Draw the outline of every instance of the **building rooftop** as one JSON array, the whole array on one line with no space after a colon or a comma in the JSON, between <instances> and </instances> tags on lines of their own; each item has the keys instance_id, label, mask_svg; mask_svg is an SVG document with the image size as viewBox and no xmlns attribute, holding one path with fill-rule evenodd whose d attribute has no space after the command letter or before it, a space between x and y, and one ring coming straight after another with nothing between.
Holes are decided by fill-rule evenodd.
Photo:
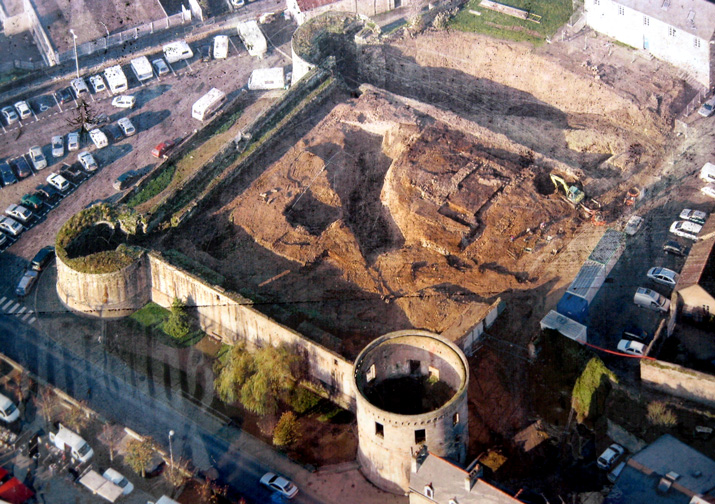
<instances>
[{"instance_id":1,"label":"building rooftop","mask_svg":"<svg viewBox=\"0 0 715 504\"><path fill-rule=\"evenodd\" d=\"M701 239L692 246L682 270L675 290L681 290L694 285L699 285L711 295L715 297L715 253L713 253L715 246L715 217L711 216L706 222L699 235Z\"/></svg>"},{"instance_id":2,"label":"building rooftop","mask_svg":"<svg viewBox=\"0 0 715 504\"><path fill-rule=\"evenodd\" d=\"M620 4L662 21L674 27L697 36L707 41L711 40L715 31L715 4L705 0L615 0Z\"/></svg>"},{"instance_id":3,"label":"building rooftop","mask_svg":"<svg viewBox=\"0 0 715 504\"><path fill-rule=\"evenodd\" d=\"M296 2L301 11L302 12L306 12L316 8L331 4L336 2L339 0L296 0Z\"/></svg>"},{"instance_id":4,"label":"building rooftop","mask_svg":"<svg viewBox=\"0 0 715 504\"><path fill-rule=\"evenodd\" d=\"M618 252L620 248L624 245L625 239L625 233L612 229L608 229L604 234L589 256L587 260L596 262L605 265L610 261L614 254Z\"/></svg>"}]
</instances>

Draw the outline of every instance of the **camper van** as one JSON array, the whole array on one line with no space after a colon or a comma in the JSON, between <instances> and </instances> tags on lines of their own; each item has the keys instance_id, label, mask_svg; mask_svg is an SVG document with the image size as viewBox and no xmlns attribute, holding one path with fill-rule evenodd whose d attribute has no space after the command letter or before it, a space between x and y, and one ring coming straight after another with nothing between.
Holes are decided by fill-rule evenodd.
<instances>
[{"instance_id":1,"label":"camper van","mask_svg":"<svg viewBox=\"0 0 715 504\"><path fill-rule=\"evenodd\" d=\"M67 428L63 425L59 424L58 432L49 434L49 439L52 444L69 455L74 459L83 463L89 461L93 455L93 450L83 438Z\"/></svg>"},{"instance_id":2,"label":"camper van","mask_svg":"<svg viewBox=\"0 0 715 504\"><path fill-rule=\"evenodd\" d=\"M153 78L153 72L151 64L146 56L142 56L131 60L131 67L135 75L140 82Z\"/></svg>"},{"instance_id":3,"label":"camper van","mask_svg":"<svg viewBox=\"0 0 715 504\"><path fill-rule=\"evenodd\" d=\"M163 46L163 50L165 58L169 64L175 63L181 60L193 58L193 53L189 46L185 41L181 40Z\"/></svg>"},{"instance_id":4,"label":"camper van","mask_svg":"<svg viewBox=\"0 0 715 504\"><path fill-rule=\"evenodd\" d=\"M192 117L198 120L202 121L207 118L222 106L226 98L225 93L213 87L208 93L201 97L198 101L193 104L192 111Z\"/></svg>"},{"instance_id":5,"label":"camper van","mask_svg":"<svg viewBox=\"0 0 715 504\"><path fill-rule=\"evenodd\" d=\"M227 58L228 52L228 46L229 40L228 36L224 35L219 35L214 38L214 46L213 51L214 59L223 59Z\"/></svg>"},{"instance_id":6,"label":"camper van","mask_svg":"<svg viewBox=\"0 0 715 504\"><path fill-rule=\"evenodd\" d=\"M124 73L119 65L115 65L104 70L106 80L112 94L115 95L123 92L128 89L128 83Z\"/></svg>"},{"instance_id":7,"label":"camper van","mask_svg":"<svg viewBox=\"0 0 715 504\"><path fill-rule=\"evenodd\" d=\"M700 174L700 178L704 181L708 183L715 182L715 164L707 162L702 168Z\"/></svg>"}]
</instances>

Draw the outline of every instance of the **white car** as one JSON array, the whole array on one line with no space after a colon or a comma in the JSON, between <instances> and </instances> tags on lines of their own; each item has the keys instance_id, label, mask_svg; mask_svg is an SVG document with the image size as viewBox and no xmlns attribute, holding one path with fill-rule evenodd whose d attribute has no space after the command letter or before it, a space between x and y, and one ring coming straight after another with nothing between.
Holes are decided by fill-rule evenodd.
<instances>
[{"instance_id":1,"label":"white car","mask_svg":"<svg viewBox=\"0 0 715 504\"><path fill-rule=\"evenodd\" d=\"M715 96L713 96L701 106L698 112L701 116L708 117L715 113Z\"/></svg>"},{"instance_id":2,"label":"white car","mask_svg":"<svg viewBox=\"0 0 715 504\"><path fill-rule=\"evenodd\" d=\"M129 118L125 117L118 120L117 124L122 130L125 136L131 136L136 133L135 128Z\"/></svg>"},{"instance_id":3,"label":"white car","mask_svg":"<svg viewBox=\"0 0 715 504\"><path fill-rule=\"evenodd\" d=\"M121 108L130 109L135 106L136 100L134 96L128 95L121 95L114 98L111 103L113 107Z\"/></svg>"},{"instance_id":4,"label":"white car","mask_svg":"<svg viewBox=\"0 0 715 504\"><path fill-rule=\"evenodd\" d=\"M53 157L58 158L62 157L64 154L64 140L62 136L58 135L57 136L53 136L51 141L52 155Z\"/></svg>"},{"instance_id":5,"label":"white car","mask_svg":"<svg viewBox=\"0 0 715 504\"><path fill-rule=\"evenodd\" d=\"M702 226L693 222L687 221L676 221L671 224L669 231L677 236L689 239L695 241L698 239L698 234L701 230Z\"/></svg>"},{"instance_id":6,"label":"white car","mask_svg":"<svg viewBox=\"0 0 715 504\"><path fill-rule=\"evenodd\" d=\"M8 217L0 216L0 229L14 236L18 236L25 228L18 222Z\"/></svg>"},{"instance_id":7,"label":"white car","mask_svg":"<svg viewBox=\"0 0 715 504\"><path fill-rule=\"evenodd\" d=\"M70 189L70 185L68 181L62 176L58 174L52 173L46 179L49 184L59 190L65 192Z\"/></svg>"},{"instance_id":8,"label":"white car","mask_svg":"<svg viewBox=\"0 0 715 504\"><path fill-rule=\"evenodd\" d=\"M68 151L74 151L79 149L80 138L79 133L75 132L70 132L67 136L67 147Z\"/></svg>"},{"instance_id":9,"label":"white car","mask_svg":"<svg viewBox=\"0 0 715 504\"><path fill-rule=\"evenodd\" d=\"M44 169L47 165L47 161L43 154L40 146L34 146L29 149L28 154L33 165L35 170L39 170Z\"/></svg>"},{"instance_id":10,"label":"white car","mask_svg":"<svg viewBox=\"0 0 715 504\"><path fill-rule=\"evenodd\" d=\"M678 281L679 275L675 272L669 269L660 267L654 267L649 269L647 273L647 277L657 283L671 287L674 287Z\"/></svg>"},{"instance_id":11,"label":"white car","mask_svg":"<svg viewBox=\"0 0 715 504\"><path fill-rule=\"evenodd\" d=\"M686 208L681 211L679 218L683 220L688 220L697 224L704 225L708 215L706 212Z\"/></svg>"},{"instance_id":12,"label":"white car","mask_svg":"<svg viewBox=\"0 0 715 504\"><path fill-rule=\"evenodd\" d=\"M7 397L1 394L0 395L0 420L6 423L11 423L19 418L20 413L15 404Z\"/></svg>"},{"instance_id":13,"label":"white car","mask_svg":"<svg viewBox=\"0 0 715 504\"><path fill-rule=\"evenodd\" d=\"M701 192L706 195L712 198L715 198L715 183L711 183L701 188Z\"/></svg>"},{"instance_id":14,"label":"white car","mask_svg":"<svg viewBox=\"0 0 715 504\"><path fill-rule=\"evenodd\" d=\"M95 128L90 131L89 134L91 139L97 148L98 149L102 149L108 145L108 140L106 135L99 129Z\"/></svg>"},{"instance_id":15,"label":"white car","mask_svg":"<svg viewBox=\"0 0 715 504\"><path fill-rule=\"evenodd\" d=\"M89 78L90 83L92 86L96 94L107 89L104 81L101 75L94 75Z\"/></svg>"},{"instance_id":16,"label":"white car","mask_svg":"<svg viewBox=\"0 0 715 504\"><path fill-rule=\"evenodd\" d=\"M618 344L617 349L621 352L632 355L639 356L643 356L645 351L645 344L633 340L621 339Z\"/></svg>"},{"instance_id":17,"label":"white car","mask_svg":"<svg viewBox=\"0 0 715 504\"><path fill-rule=\"evenodd\" d=\"M32 116L32 113L30 108L26 101L19 101L14 105L19 115L20 119L25 119Z\"/></svg>"},{"instance_id":18,"label":"white car","mask_svg":"<svg viewBox=\"0 0 715 504\"><path fill-rule=\"evenodd\" d=\"M170 71L168 66L161 57L152 61L152 65L153 65L158 75L161 76L166 74Z\"/></svg>"},{"instance_id":19,"label":"white car","mask_svg":"<svg viewBox=\"0 0 715 504\"><path fill-rule=\"evenodd\" d=\"M12 124L18 121L18 116L16 110L11 106L4 106L0 111L4 117L8 125Z\"/></svg>"},{"instance_id":20,"label":"white car","mask_svg":"<svg viewBox=\"0 0 715 504\"><path fill-rule=\"evenodd\" d=\"M637 233L641 226L644 220L641 216L633 215L628 220L624 231L627 235L632 236Z\"/></svg>"},{"instance_id":21,"label":"white car","mask_svg":"<svg viewBox=\"0 0 715 504\"><path fill-rule=\"evenodd\" d=\"M20 221L25 223L29 221L32 217L32 212L27 208L21 205L12 204L7 207L5 211L6 214Z\"/></svg>"},{"instance_id":22,"label":"white car","mask_svg":"<svg viewBox=\"0 0 715 504\"><path fill-rule=\"evenodd\" d=\"M625 450L621 445L614 443L607 448L597 460L597 465L600 469L607 470L614 466L615 463L622 457L625 452Z\"/></svg>"},{"instance_id":23,"label":"white car","mask_svg":"<svg viewBox=\"0 0 715 504\"><path fill-rule=\"evenodd\" d=\"M260 483L290 499L296 496L298 492L298 488L289 480L281 476L271 472L267 472L260 480Z\"/></svg>"},{"instance_id":24,"label":"white car","mask_svg":"<svg viewBox=\"0 0 715 504\"><path fill-rule=\"evenodd\" d=\"M134 485L130 482L120 473L114 469L110 468L104 472L102 476L109 481L115 484L123 489L122 495L127 495L131 493L134 489Z\"/></svg>"},{"instance_id":25,"label":"white car","mask_svg":"<svg viewBox=\"0 0 715 504\"><path fill-rule=\"evenodd\" d=\"M95 160L91 154L87 151L83 151L79 153L77 158L87 172L93 172L97 170L98 166Z\"/></svg>"},{"instance_id":26,"label":"white car","mask_svg":"<svg viewBox=\"0 0 715 504\"><path fill-rule=\"evenodd\" d=\"M79 77L71 81L71 85L78 99L83 92L89 94L89 89L86 83L83 78Z\"/></svg>"}]
</instances>

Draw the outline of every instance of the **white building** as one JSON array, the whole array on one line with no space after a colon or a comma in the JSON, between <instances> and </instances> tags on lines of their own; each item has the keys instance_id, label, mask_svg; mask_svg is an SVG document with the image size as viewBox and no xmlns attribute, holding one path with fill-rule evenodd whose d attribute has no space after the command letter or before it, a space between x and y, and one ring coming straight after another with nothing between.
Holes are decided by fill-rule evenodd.
<instances>
[{"instance_id":1,"label":"white building","mask_svg":"<svg viewBox=\"0 0 715 504\"><path fill-rule=\"evenodd\" d=\"M707 88L712 87L715 83L715 4L705 0L585 0L586 23L595 30L635 48L646 50L656 57L686 71Z\"/></svg>"},{"instance_id":2,"label":"white building","mask_svg":"<svg viewBox=\"0 0 715 504\"><path fill-rule=\"evenodd\" d=\"M364 15L369 17L395 9L404 6L412 5L422 0L373 0L369 1L361 0L286 0L286 9L297 23L299 26L306 21L327 11L341 11Z\"/></svg>"}]
</instances>

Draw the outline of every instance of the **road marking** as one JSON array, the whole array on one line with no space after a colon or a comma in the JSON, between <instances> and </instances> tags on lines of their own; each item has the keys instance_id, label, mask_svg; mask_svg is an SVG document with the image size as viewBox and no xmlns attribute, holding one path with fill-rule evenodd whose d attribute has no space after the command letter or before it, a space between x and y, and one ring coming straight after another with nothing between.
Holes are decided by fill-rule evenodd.
<instances>
[{"instance_id":1,"label":"road marking","mask_svg":"<svg viewBox=\"0 0 715 504\"><path fill-rule=\"evenodd\" d=\"M11 299L7 301L7 302L2 308L3 311L7 311L7 309L13 302L13 300Z\"/></svg>"},{"instance_id":2,"label":"road marking","mask_svg":"<svg viewBox=\"0 0 715 504\"><path fill-rule=\"evenodd\" d=\"M0 297L0 305L6 301L7 299L4 295L1 299Z\"/></svg>"},{"instance_id":3,"label":"road marking","mask_svg":"<svg viewBox=\"0 0 715 504\"><path fill-rule=\"evenodd\" d=\"M33 324L37 319L34 317L32 317L28 322L29 324Z\"/></svg>"},{"instance_id":4,"label":"road marking","mask_svg":"<svg viewBox=\"0 0 715 504\"><path fill-rule=\"evenodd\" d=\"M11 314L15 312L21 305L20 305L17 303L16 302L12 308L13 309L8 310L8 313Z\"/></svg>"},{"instance_id":5,"label":"road marking","mask_svg":"<svg viewBox=\"0 0 715 504\"><path fill-rule=\"evenodd\" d=\"M40 112L44 112L50 109L52 107L45 105L47 104L41 103L40 106Z\"/></svg>"},{"instance_id":6,"label":"road marking","mask_svg":"<svg viewBox=\"0 0 715 504\"><path fill-rule=\"evenodd\" d=\"M22 321L26 322L28 318L32 316L33 312L32 311L28 311L22 318Z\"/></svg>"},{"instance_id":7,"label":"road marking","mask_svg":"<svg viewBox=\"0 0 715 504\"><path fill-rule=\"evenodd\" d=\"M21 315L26 311L26 309L23 305L21 308L21 309L16 312L15 315L19 317Z\"/></svg>"}]
</instances>

